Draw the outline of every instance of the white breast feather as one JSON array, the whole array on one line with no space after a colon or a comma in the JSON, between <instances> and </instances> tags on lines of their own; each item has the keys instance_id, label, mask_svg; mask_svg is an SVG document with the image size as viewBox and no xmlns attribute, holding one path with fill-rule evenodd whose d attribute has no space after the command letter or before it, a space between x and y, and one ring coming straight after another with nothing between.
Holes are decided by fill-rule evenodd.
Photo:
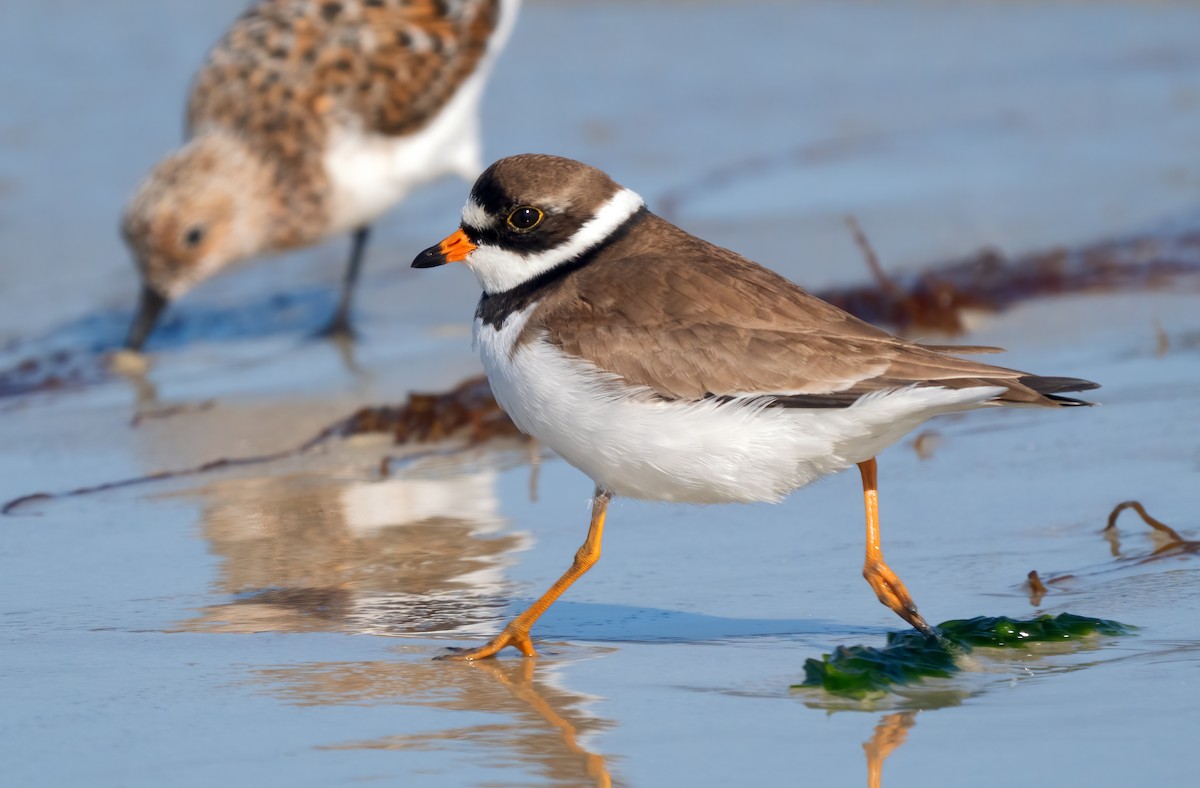
<instances>
[{"instance_id":1,"label":"white breast feather","mask_svg":"<svg viewBox=\"0 0 1200 788\"><path fill-rule=\"evenodd\" d=\"M685 403L656 400L648 389L631 389L618 378L564 353L540 337L513 352L513 346L536 304L510 316L499 330L476 321L476 342L496 399L521 430L535 437L614 494L639 499L699 503L774 501L824 476L870 458L933 415L976 407L1004 391L999 386L955 390L938 387L911 387L865 396L851 407L839 409L766 408L761 404L718 403L713 400Z\"/></svg>"}]
</instances>

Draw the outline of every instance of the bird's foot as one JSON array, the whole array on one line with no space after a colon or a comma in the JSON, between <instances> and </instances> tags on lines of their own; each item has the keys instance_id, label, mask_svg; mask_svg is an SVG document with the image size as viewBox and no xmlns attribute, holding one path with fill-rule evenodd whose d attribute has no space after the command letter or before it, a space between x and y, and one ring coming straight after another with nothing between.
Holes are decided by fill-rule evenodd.
<instances>
[{"instance_id":1,"label":"bird's foot","mask_svg":"<svg viewBox=\"0 0 1200 788\"><path fill-rule=\"evenodd\" d=\"M915 604L900 578L885 564L880 563L868 563L864 568L864 576L882 603L923 634L941 640L942 636L920 615Z\"/></svg>"},{"instance_id":2,"label":"bird's foot","mask_svg":"<svg viewBox=\"0 0 1200 788\"><path fill-rule=\"evenodd\" d=\"M492 657L505 648L511 646L522 652L525 657L536 657L537 653L532 644L527 631L506 629L487 644L476 649L454 648L449 649L450 653L437 656L436 660L459 661L473 661Z\"/></svg>"}]
</instances>

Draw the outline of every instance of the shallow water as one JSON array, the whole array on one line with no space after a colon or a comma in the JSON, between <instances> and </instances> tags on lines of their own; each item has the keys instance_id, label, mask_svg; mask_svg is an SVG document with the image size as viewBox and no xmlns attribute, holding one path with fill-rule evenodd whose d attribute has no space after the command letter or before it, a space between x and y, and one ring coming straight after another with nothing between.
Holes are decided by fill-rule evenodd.
<instances>
[{"instance_id":1,"label":"shallow water","mask_svg":"<svg viewBox=\"0 0 1200 788\"><path fill-rule=\"evenodd\" d=\"M563 571L584 535L590 483L570 467L514 441L414 453L369 436L334 442L294 459L83 497L30 503L0 521L0 759L12 785L350 784L372 779L443 785L764 783L768 780L859 786L882 761L883 785L1190 785L1200 704L1197 554L1143 561L1157 545L1132 512L1120 519L1120 556L1099 533L1112 506L1130 498L1195 540L1200 439L1200 318L1194 281L1164 292L1044 299L976 320L966 342L1007 346L1001 364L1101 381L1097 409L981 412L938 422L927 460L907 440L880 457L885 550L929 619L1067 611L1133 623L1138 634L1065 648L977 654L965 673L862 705L793 690L805 661L841 644L875 643L899 624L861 581L862 517L858 479L840 475L776 505L695 508L616 501L601 563L538 623L540 657L465 665L431 661L448 646L480 642ZM529 4L486 105L491 155L538 148L594 160L698 231L817 287L866 277L840 216L853 210L893 268L959 255L989 243L1012 251L1109 236L1196 212L1200 66L1193 44L1200 12L1187 4ZM325 315L345 245L338 243L221 279L193 295L155 345L150 374L0 400L0 500L293 446L364 403L401 402L410 391L441 391L478 372L466 332L476 288L463 271L408 272L407 259L452 228L464 185L447 182L422 193L380 227L362 303L364 340L349 355L305 337ZM152 160L173 142L186 74L241 1L188 5L125 1L102 13L85 3L4 5L0 27L0 243L0 368L66 348L86 360L121 337L133 303L133 278L113 229L121 201ZM530 73L563 100L546 117L526 89ZM1031 568L1056 581L1036 608L1021 585ZM599 50L580 54L576 25L592 30ZM387 479L378 473L385 454L399 457Z\"/></svg>"}]
</instances>

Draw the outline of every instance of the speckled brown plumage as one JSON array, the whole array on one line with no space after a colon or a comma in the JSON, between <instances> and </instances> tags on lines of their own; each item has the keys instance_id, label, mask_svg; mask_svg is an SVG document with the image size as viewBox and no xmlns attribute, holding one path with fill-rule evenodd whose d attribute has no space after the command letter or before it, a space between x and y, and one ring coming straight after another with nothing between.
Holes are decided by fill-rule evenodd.
<instances>
[{"instance_id":1,"label":"speckled brown plumage","mask_svg":"<svg viewBox=\"0 0 1200 788\"><path fill-rule=\"evenodd\" d=\"M371 223L417 187L448 174L473 179L482 168L478 108L486 77L511 28L520 0L259 0L244 13L215 46L194 81L187 106L187 142L152 169L127 207L121 228L143 280L141 304L125 344L139 349L167 303L236 262L315 243L335 233L353 233L353 245L336 311L326 333L350 334L350 305Z\"/></svg>"},{"instance_id":2,"label":"speckled brown plumage","mask_svg":"<svg viewBox=\"0 0 1200 788\"><path fill-rule=\"evenodd\" d=\"M195 81L187 106L187 128L192 137L212 127L235 129L250 147L269 152L274 206L275 249L311 243L323 228L329 196L328 179L321 161L332 125L343 125L389 136L410 134L427 124L477 66L498 20L498 0L344 0L332 3L309 0L264 0L249 8L213 49Z\"/></svg>"}]
</instances>

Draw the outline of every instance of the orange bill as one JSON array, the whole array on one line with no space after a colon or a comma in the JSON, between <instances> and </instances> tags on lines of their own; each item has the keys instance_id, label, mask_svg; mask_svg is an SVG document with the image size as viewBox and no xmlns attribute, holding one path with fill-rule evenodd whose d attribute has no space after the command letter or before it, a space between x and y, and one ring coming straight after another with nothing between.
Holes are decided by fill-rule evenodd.
<instances>
[{"instance_id":1,"label":"orange bill","mask_svg":"<svg viewBox=\"0 0 1200 788\"><path fill-rule=\"evenodd\" d=\"M463 261L476 247L461 228L437 245L429 248L420 253L413 261L412 268L427 268L436 267L447 263Z\"/></svg>"}]
</instances>

